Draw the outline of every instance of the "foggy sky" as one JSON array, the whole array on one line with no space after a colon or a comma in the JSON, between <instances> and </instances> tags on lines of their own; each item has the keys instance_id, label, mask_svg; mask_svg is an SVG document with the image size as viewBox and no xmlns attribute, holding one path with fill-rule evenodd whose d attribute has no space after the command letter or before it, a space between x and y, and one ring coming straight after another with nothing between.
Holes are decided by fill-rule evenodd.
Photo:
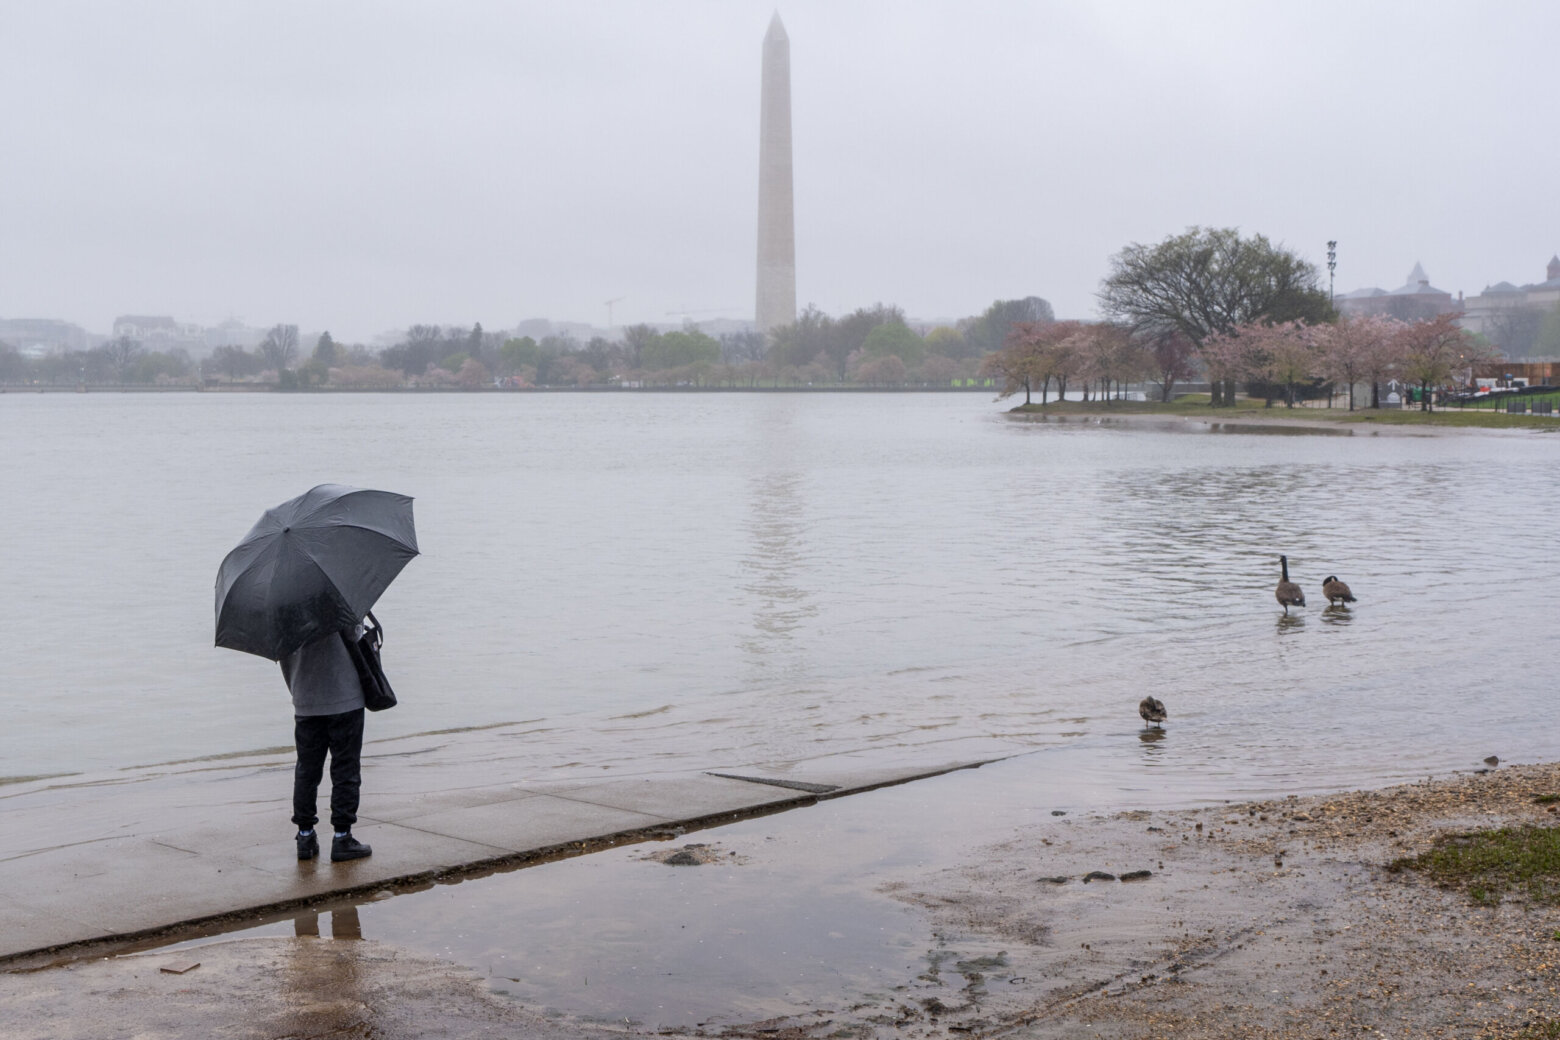
<instances>
[{"instance_id":1,"label":"foggy sky","mask_svg":"<svg viewBox=\"0 0 1560 1040\"><path fill-rule=\"evenodd\" d=\"M189 322L294 323L354 340L419 321L507 327L528 316L604 324L610 297L616 323L753 315L760 45L774 5L768 2L368 3L0 2L0 317L62 317L103 333L119 313L168 314ZM778 8L791 38L798 298L834 313L883 300L924 318L975 314L996 298L1040 294L1064 317L1090 317L1108 257L1130 241L1156 241L1191 225L1236 226L1282 241L1321 265L1327 238L1340 240L1337 290L1399 285L1417 260L1440 289L1471 294L1498 280L1537 281L1560 242L1557 44L1560 8L1556 3L966 2L948 4L790 0Z\"/></svg>"}]
</instances>

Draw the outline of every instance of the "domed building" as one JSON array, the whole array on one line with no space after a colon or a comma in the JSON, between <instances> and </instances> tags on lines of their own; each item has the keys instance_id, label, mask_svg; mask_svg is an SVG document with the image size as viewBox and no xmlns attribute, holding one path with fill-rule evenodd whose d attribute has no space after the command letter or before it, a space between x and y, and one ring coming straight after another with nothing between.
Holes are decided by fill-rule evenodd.
<instances>
[{"instance_id":1,"label":"domed building","mask_svg":"<svg viewBox=\"0 0 1560 1040\"><path fill-rule=\"evenodd\" d=\"M1403 285L1391 291L1370 287L1335 296L1334 303L1339 312L1349 316L1383 315L1405 321L1416 321L1435 317L1441 314L1458 312L1461 308L1450 292L1433 287L1421 264L1416 262Z\"/></svg>"}]
</instances>

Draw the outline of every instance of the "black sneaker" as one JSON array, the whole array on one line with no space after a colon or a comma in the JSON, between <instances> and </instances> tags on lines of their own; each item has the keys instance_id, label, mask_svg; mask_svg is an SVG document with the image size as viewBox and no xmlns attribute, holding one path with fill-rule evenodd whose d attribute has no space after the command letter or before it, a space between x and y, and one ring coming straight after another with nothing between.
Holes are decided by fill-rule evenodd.
<instances>
[{"instance_id":1,"label":"black sneaker","mask_svg":"<svg viewBox=\"0 0 1560 1040\"><path fill-rule=\"evenodd\" d=\"M344 835L334 837L332 843L331 862L339 862L353 860L367 857L371 855L372 851L370 846L360 842L349 833Z\"/></svg>"},{"instance_id":2,"label":"black sneaker","mask_svg":"<svg viewBox=\"0 0 1560 1040\"><path fill-rule=\"evenodd\" d=\"M319 847L317 835L312 832L307 835L300 833L296 836L297 852L297 858L301 861L312 860L319 854Z\"/></svg>"}]
</instances>

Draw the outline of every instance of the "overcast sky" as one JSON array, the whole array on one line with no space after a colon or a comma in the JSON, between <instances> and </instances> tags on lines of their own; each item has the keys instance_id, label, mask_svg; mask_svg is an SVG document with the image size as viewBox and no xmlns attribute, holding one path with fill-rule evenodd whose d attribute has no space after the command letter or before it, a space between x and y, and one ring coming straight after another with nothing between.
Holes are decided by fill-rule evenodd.
<instances>
[{"instance_id":1,"label":"overcast sky","mask_svg":"<svg viewBox=\"0 0 1560 1040\"><path fill-rule=\"evenodd\" d=\"M760 47L774 4L737 0L630 2L69 2L0 1L0 317L59 317L105 332L118 313L171 314L183 321L291 322L353 340L416 322L509 326L528 316L605 323L610 298L616 323L753 315ZM923 318L977 313L994 299L1040 294L1064 317L1089 317L1109 256L1130 241L1153 242L1196 223L1262 232L1321 264L1327 238L1339 240L1337 290L1397 286L1420 260L1437 287L1474 294L1493 281L1534 282L1560 245L1559 2L1466 2L857 2L790 0L778 8L791 37L798 297L834 314L882 300Z\"/></svg>"}]
</instances>

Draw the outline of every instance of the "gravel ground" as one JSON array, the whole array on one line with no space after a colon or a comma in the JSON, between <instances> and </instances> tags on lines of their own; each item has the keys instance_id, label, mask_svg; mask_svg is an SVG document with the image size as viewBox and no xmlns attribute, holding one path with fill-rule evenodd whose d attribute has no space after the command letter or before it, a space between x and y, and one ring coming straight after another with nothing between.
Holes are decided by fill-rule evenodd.
<instances>
[{"instance_id":1,"label":"gravel ground","mask_svg":"<svg viewBox=\"0 0 1560 1040\"><path fill-rule=\"evenodd\" d=\"M953 1019L924 1017L923 1036L993 1034L1027 1037L1289 1038L1340 1036L1523 1038L1560 1037L1560 911L1510 898L1497 907L1477 906L1463 893L1438 889L1414 871L1389 872L1387 863L1429 849L1438 835L1519 823L1560 825L1555 806L1535 799L1560 793L1560 765L1519 767L1371 792L1065 823L1052 833L1027 835L987 851L968 866L900 893L931 911L945 929L993 932L1013 939L1003 977L984 979L987 994ZM1089 869L1114 873L1147 868L1153 876L1135 883L1078 881Z\"/></svg>"}]
</instances>

